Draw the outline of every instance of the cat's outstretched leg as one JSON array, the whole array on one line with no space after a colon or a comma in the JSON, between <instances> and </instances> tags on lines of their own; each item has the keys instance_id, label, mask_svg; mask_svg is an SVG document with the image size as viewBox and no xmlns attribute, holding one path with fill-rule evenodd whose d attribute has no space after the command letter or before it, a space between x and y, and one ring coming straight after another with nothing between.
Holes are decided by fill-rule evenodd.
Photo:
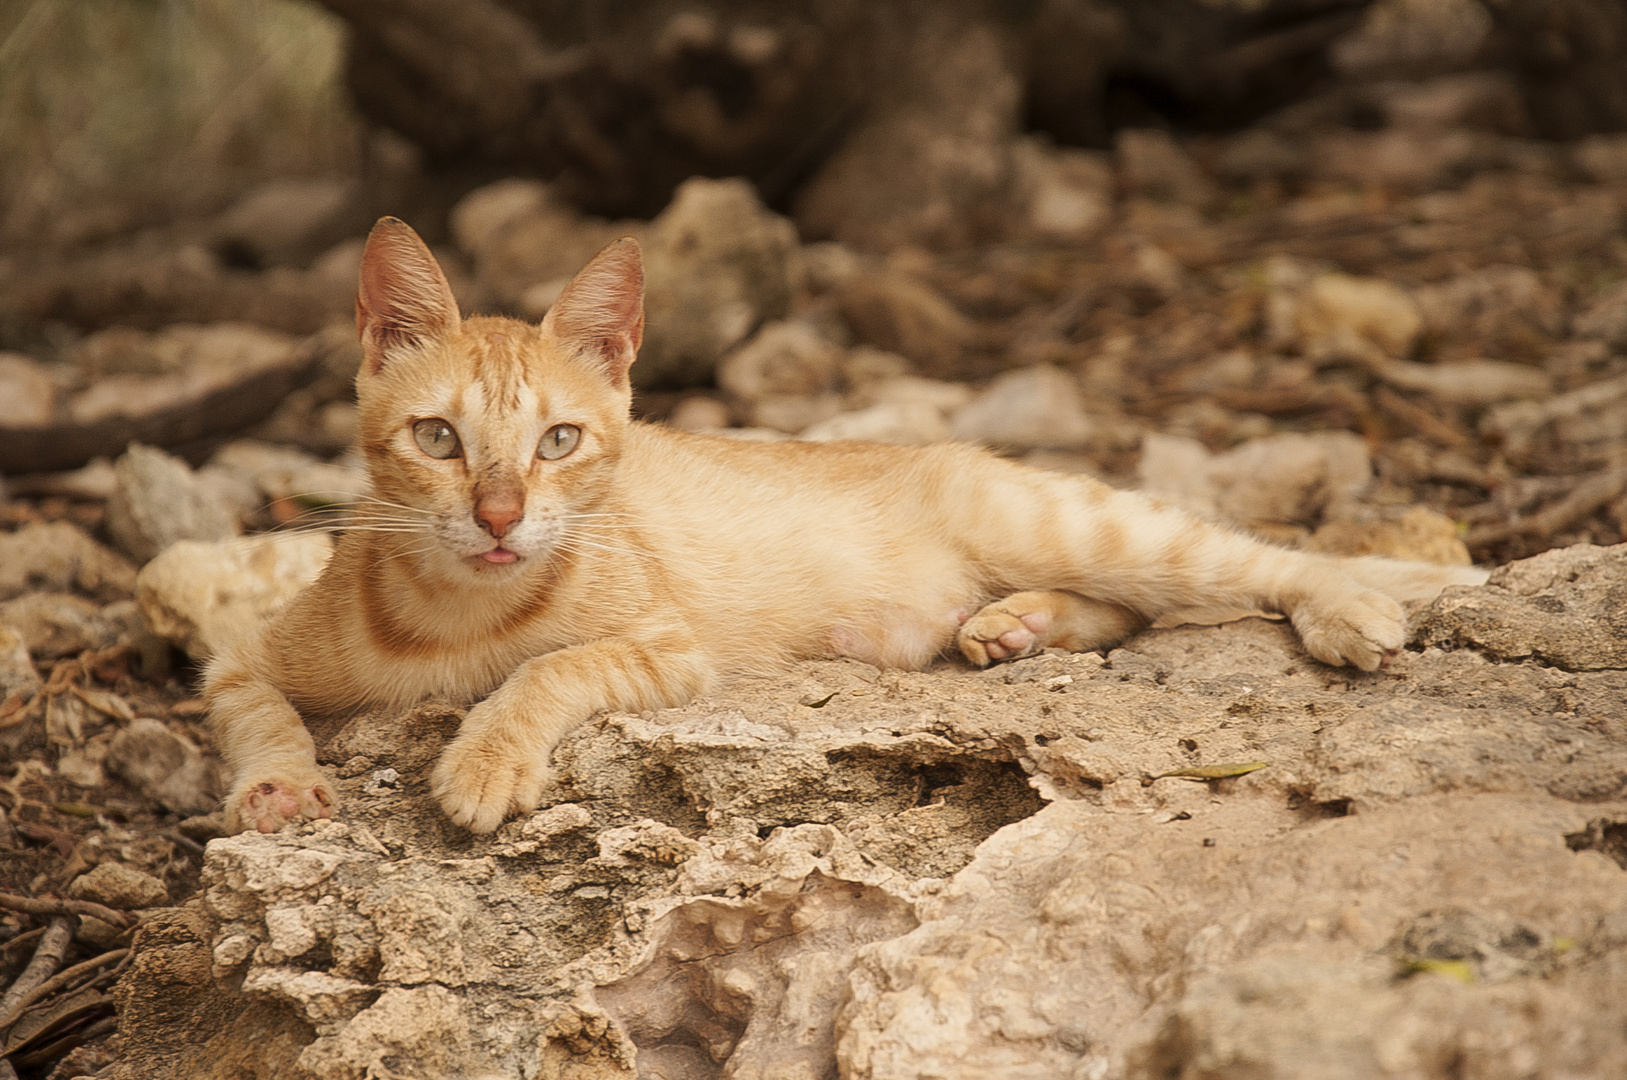
<instances>
[{"instance_id":1,"label":"cat's outstretched leg","mask_svg":"<svg viewBox=\"0 0 1627 1080\"><path fill-rule=\"evenodd\" d=\"M984 607L961 624L956 643L967 659L981 668L995 661L1030 656L1052 646L1080 653L1112 645L1148 625L1148 620L1128 608L1061 590L1019 592Z\"/></svg>"},{"instance_id":2,"label":"cat's outstretched leg","mask_svg":"<svg viewBox=\"0 0 1627 1080\"><path fill-rule=\"evenodd\" d=\"M212 662L203 689L219 748L234 781L225 802L225 828L232 834L251 828L269 834L293 819L331 818L337 803L331 784L316 764L313 741L301 718L280 690L229 655Z\"/></svg>"},{"instance_id":3,"label":"cat's outstretched leg","mask_svg":"<svg viewBox=\"0 0 1627 1080\"><path fill-rule=\"evenodd\" d=\"M605 708L632 711L684 704L703 690L712 674L701 652L688 641L669 636L652 645L626 639L604 639L539 656L521 664L497 690L470 710L452 744L444 751L432 774L432 789L449 818L479 834L492 831L512 814L537 808L554 777L548 758L560 740L594 713Z\"/></svg>"}]
</instances>

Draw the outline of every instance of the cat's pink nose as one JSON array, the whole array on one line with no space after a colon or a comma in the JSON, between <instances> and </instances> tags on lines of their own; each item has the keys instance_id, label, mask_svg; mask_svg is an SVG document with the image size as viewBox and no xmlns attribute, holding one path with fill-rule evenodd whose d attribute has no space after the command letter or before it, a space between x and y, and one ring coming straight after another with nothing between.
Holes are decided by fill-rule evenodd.
<instances>
[{"instance_id":1,"label":"cat's pink nose","mask_svg":"<svg viewBox=\"0 0 1627 1080\"><path fill-rule=\"evenodd\" d=\"M476 504L473 514L485 530L495 538L502 539L520 519L523 513L523 505L521 499L516 495L504 493L481 498Z\"/></svg>"}]
</instances>

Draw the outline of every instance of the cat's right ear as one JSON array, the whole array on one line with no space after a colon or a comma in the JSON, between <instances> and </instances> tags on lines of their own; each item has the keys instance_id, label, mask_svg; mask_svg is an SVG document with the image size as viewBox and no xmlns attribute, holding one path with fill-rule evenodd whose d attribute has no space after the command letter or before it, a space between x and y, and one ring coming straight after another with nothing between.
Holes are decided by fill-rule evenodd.
<instances>
[{"instance_id":1,"label":"cat's right ear","mask_svg":"<svg viewBox=\"0 0 1627 1080\"><path fill-rule=\"evenodd\" d=\"M362 257L356 306L358 331L363 348L363 369L370 374L379 373L390 350L404 346L417 346L430 339L456 331L461 320L450 286L431 252L412 228L395 217L382 217L370 231Z\"/></svg>"}]
</instances>

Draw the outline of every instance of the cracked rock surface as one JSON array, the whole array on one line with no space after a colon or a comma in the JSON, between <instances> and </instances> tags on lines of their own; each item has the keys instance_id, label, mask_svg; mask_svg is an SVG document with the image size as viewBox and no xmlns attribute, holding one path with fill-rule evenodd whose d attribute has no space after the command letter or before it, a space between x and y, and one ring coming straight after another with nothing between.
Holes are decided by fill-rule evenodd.
<instances>
[{"instance_id":1,"label":"cracked rock surface","mask_svg":"<svg viewBox=\"0 0 1627 1080\"><path fill-rule=\"evenodd\" d=\"M1570 548L1506 567L1485 588L1452 590L1417 615L1414 645L1391 669L1365 675L1307 660L1284 625L1264 620L1147 631L1106 656L1045 654L985 671L886 672L853 662L806 662L779 679L746 679L681 709L596 718L558 748L559 802L478 839L448 824L427 792L426 774L460 714L437 704L317 732L345 802L336 821L211 842L200 897L146 925L119 993L126 1047L111 1076L662 1078L1520 1077L1608 1075L1627 1048L1627 666L1609 629L1627 573L1623 549ZM1476 630L1510 618L1473 613L1533 602L1552 616L1540 655Z\"/></svg>"}]
</instances>

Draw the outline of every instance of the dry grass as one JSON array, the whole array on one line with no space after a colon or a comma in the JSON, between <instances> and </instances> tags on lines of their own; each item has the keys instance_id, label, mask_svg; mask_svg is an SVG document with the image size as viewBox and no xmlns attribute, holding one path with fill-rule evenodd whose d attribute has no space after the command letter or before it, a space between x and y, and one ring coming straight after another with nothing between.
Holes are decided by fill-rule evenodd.
<instances>
[{"instance_id":1,"label":"dry grass","mask_svg":"<svg viewBox=\"0 0 1627 1080\"><path fill-rule=\"evenodd\" d=\"M0 244L87 240L179 214L211 209L255 181L274 175L329 173L354 169L358 129L339 79L343 50L342 30L336 18L301 0L0 0L0 204Z\"/></svg>"}]
</instances>

